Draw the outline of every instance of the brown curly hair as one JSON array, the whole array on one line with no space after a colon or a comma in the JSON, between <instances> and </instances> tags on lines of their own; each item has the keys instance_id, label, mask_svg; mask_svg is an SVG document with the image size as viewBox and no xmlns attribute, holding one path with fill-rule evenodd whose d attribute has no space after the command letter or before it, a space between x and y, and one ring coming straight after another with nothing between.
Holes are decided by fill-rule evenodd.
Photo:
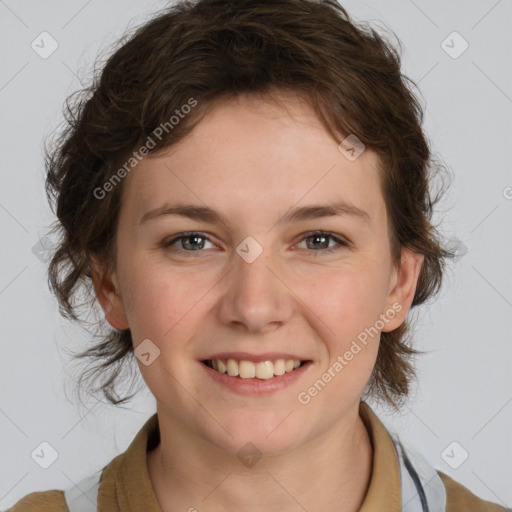
<instances>
[{"instance_id":1,"label":"brown curly hair","mask_svg":"<svg viewBox=\"0 0 512 512\"><path fill-rule=\"evenodd\" d=\"M95 72L91 85L66 99L65 128L50 147L45 146L46 190L52 210L58 218L52 231L59 231L59 241L48 268L49 286L58 299L61 314L82 324L80 308L97 308L89 262L92 254L108 267L115 264L116 228L123 184L118 171L150 137L154 142L153 152L168 147L189 133L205 114L221 100L243 94L268 95L275 91L291 91L307 97L327 130L339 141L351 133L380 156L382 170L381 183L389 220L391 250L394 263L399 266L402 247L425 255L412 306L422 304L439 291L444 273L444 259L454 255L441 247L439 234L432 222L433 208L443 191L431 192L432 177L446 167L434 159L422 127L423 110L411 87L415 83L401 73L401 43L398 49L366 24L356 23L335 0L202 0L177 3L158 12L152 19L124 36L100 70ZM75 357L88 357L93 364L79 377L79 394L84 379L90 380L86 389L94 393L100 390L110 403L117 405L131 399L136 393L121 398L115 389L124 371L135 367L130 329L112 330L102 318L95 323L86 322L90 333L100 341ZM397 330L382 333L377 359L368 388L373 397L382 399L396 407L407 395L414 372L411 357L419 352L410 346L410 322L404 322ZM198 105L159 139L154 132L168 120L193 97ZM117 174L118 184L107 189L103 186ZM80 304L78 298L81 292L86 294Z\"/></svg>"}]
</instances>

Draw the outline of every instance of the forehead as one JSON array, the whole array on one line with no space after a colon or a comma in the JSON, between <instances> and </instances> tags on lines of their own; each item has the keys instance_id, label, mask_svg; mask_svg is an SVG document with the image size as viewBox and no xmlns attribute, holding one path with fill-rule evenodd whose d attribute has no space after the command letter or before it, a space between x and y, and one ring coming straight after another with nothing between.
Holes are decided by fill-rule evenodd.
<instances>
[{"instance_id":1,"label":"forehead","mask_svg":"<svg viewBox=\"0 0 512 512\"><path fill-rule=\"evenodd\" d=\"M279 97L279 103L256 97L243 96L224 101L215 106L184 139L163 151L142 160L128 176L123 195L123 209L130 211L131 215L140 217L149 210L166 204L191 203L210 207L240 217L274 218L276 212L282 212L295 205L318 204L342 200L351 203L368 212L372 220L386 214L381 192L378 167L379 163L376 153L367 149L352 162L338 147L339 143L327 131L308 102L296 96Z\"/></svg>"}]
</instances>

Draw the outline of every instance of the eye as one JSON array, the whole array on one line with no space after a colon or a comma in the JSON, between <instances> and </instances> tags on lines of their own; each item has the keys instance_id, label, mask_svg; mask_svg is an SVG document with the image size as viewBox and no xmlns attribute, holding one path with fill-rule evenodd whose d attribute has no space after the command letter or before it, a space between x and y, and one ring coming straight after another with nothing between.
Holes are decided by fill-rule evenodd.
<instances>
[{"instance_id":1,"label":"eye","mask_svg":"<svg viewBox=\"0 0 512 512\"><path fill-rule=\"evenodd\" d=\"M333 235L332 233L320 231L316 231L314 232L306 233L302 238L299 243L306 241L307 248L318 249L313 252L332 253L344 246L350 245L345 241ZM329 248L329 240L333 240L336 242L337 246ZM309 239L313 240L313 244L308 244L307 242Z\"/></svg>"},{"instance_id":2,"label":"eye","mask_svg":"<svg viewBox=\"0 0 512 512\"><path fill-rule=\"evenodd\" d=\"M189 252L201 252L205 247L205 242L213 244L205 234L198 232L184 232L163 243L161 247L176 252L182 251ZM314 231L303 235L299 243L306 242L307 248L315 250L312 252L332 253L344 246L348 246L349 243L335 236L331 233L322 231ZM329 247L329 240L335 241L336 245L333 247ZM309 239L313 240L312 244L307 243ZM180 241L180 246L176 245Z\"/></svg>"},{"instance_id":3,"label":"eye","mask_svg":"<svg viewBox=\"0 0 512 512\"><path fill-rule=\"evenodd\" d=\"M201 233L197 232L184 232L168 241L163 243L163 247L174 251L178 251L181 249L187 252L191 252L198 251L204 248L205 240L211 243L207 236ZM181 247L175 246L176 242L181 242Z\"/></svg>"}]
</instances>

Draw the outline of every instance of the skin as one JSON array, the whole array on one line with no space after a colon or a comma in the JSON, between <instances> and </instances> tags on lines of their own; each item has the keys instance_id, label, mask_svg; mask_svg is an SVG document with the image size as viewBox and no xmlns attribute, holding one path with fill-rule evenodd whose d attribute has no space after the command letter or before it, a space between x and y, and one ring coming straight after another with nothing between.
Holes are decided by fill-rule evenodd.
<instances>
[{"instance_id":1,"label":"skin","mask_svg":"<svg viewBox=\"0 0 512 512\"><path fill-rule=\"evenodd\" d=\"M283 511L359 510L370 482L373 453L369 435L358 413L360 399L376 361L380 335L370 338L366 346L305 406L297 401L298 394L308 389L348 349L356 336L397 303L403 308L381 330L390 331L400 326L410 308L424 257L404 250L400 269L392 265L386 210L377 174L378 156L368 148L353 162L343 155L308 103L289 93L277 104L264 98L244 96L217 104L186 138L162 153L143 159L125 180L116 241L117 255L115 269L108 270L92 259L95 291L110 324L117 329L130 328L135 347L148 338L161 352L148 367L138 361L143 378L156 399L161 437L160 445L148 455L148 472L163 511L196 509L205 510ZM242 396L211 380L198 359L219 351L289 352L314 362L291 386L268 396ZM292 207L331 203L342 199L369 213L369 223L350 215L331 216L280 225L276 222ZM166 203L208 206L223 213L228 225L198 221L175 215L163 215L139 225L142 215ZM248 264L235 250L248 235L256 239L264 253ZM236 454L249 441L264 455L253 468L244 466ZM173 251L162 244L184 231L197 231L209 238L176 240ZM349 242L348 246L338 245L335 240L303 235L318 229ZM326 247L337 249L328 255Z\"/></svg>"}]
</instances>

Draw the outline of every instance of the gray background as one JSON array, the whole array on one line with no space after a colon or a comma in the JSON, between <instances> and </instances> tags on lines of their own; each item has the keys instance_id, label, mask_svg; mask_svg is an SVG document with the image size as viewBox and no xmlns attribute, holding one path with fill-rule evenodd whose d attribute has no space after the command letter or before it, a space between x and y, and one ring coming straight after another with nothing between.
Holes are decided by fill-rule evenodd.
<instances>
[{"instance_id":1,"label":"gray background","mask_svg":"<svg viewBox=\"0 0 512 512\"><path fill-rule=\"evenodd\" d=\"M399 432L404 444L416 447L434 465L482 497L508 506L512 504L510 477L512 473L512 390L510 372L512 357L512 243L512 178L511 167L512 105L511 38L512 6L511 0L460 1L378 0L366 2L347 1L343 4L356 19L368 20L376 27L388 26L404 44L403 65L406 74L419 83L426 106L425 128L436 153L445 161L456 176L437 217L444 233L460 249L460 259L449 266L446 284L436 303L422 310L417 326L416 346L428 352L417 360L419 383L400 415L374 407L389 429ZM95 56L116 40L128 26L138 25L167 3L159 1L28 1L0 0L0 27L1 53L0 84L2 163L0 191L1 264L0 285L1 364L0 439L0 508L5 509L31 491L66 488L100 468L125 449L156 406L147 388L129 406L130 410L117 409L93 401L87 409L79 409L65 392L77 372L65 351L66 347L82 348L87 339L83 331L60 318L56 302L46 286L45 263L33 253L53 220L43 190L42 142L59 124L64 98L88 82ZM45 440L58 452L58 459L46 470L35 463L30 454ZM30 45L45 30L59 43L56 51L44 60ZM459 56L463 41L451 32L457 31L470 46ZM463 449L470 455L462 464Z\"/></svg>"}]
</instances>

